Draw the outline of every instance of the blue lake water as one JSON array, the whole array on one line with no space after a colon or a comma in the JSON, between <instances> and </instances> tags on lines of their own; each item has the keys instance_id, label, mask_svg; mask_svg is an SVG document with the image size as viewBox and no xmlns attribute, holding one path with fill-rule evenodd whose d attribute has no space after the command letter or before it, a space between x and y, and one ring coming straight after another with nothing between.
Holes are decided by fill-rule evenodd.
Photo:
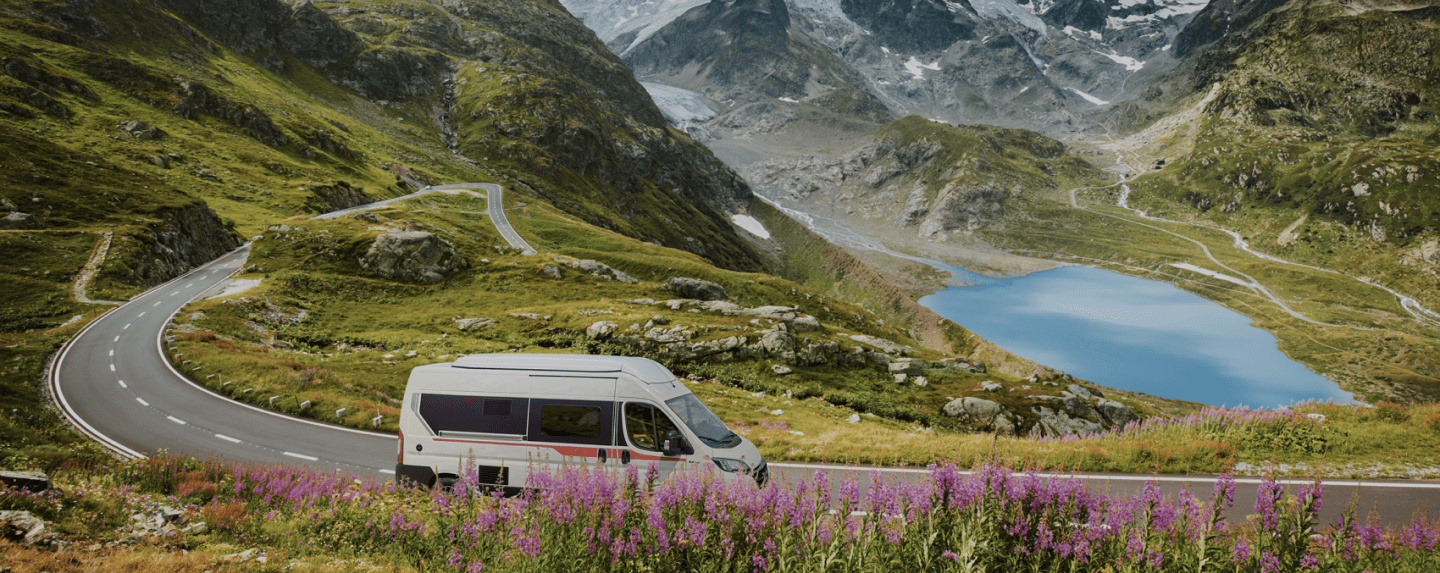
<instances>
[{"instance_id":1,"label":"blue lake water","mask_svg":"<svg viewBox=\"0 0 1440 573\"><path fill-rule=\"evenodd\" d=\"M921 299L920 303L1008 350L1036 362L1106 386L1218 406L1273 407L1308 400L1354 403L1352 395L1280 352L1275 338L1268 332L1250 325L1250 319L1211 301L1168 284L1087 267L1069 266L1014 279L994 280L979 286L951 287Z\"/></svg>"}]
</instances>

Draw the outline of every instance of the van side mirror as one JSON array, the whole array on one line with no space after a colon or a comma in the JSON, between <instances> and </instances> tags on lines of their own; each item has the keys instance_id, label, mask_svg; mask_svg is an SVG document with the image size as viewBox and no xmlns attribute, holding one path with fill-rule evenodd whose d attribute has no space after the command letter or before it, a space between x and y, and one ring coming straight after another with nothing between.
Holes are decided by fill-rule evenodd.
<instances>
[{"instance_id":1,"label":"van side mirror","mask_svg":"<svg viewBox=\"0 0 1440 573\"><path fill-rule=\"evenodd\" d=\"M662 451L663 455L670 457L674 457L682 455L689 455L694 453L694 449L685 439L678 430L672 430L666 433Z\"/></svg>"}]
</instances>

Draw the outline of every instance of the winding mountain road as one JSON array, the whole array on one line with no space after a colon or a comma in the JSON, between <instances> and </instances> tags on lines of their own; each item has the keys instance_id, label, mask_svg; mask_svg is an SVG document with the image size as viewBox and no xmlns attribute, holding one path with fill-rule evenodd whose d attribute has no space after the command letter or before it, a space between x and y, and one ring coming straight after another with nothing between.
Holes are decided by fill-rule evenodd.
<instances>
[{"instance_id":1,"label":"winding mountain road","mask_svg":"<svg viewBox=\"0 0 1440 573\"><path fill-rule=\"evenodd\" d=\"M187 303L219 289L229 277L243 268L249 253L249 244L134 298L91 323L62 348L46 383L64 415L86 435L123 457L136 458L164 453L258 464L290 464L367 479L388 479L393 473L397 444L395 436L351 429L291 417L223 397L190 381L165 357L166 325ZM1336 480L1328 482L1327 500L1356 498L1362 517L1372 508L1385 523L1407 523L1416 509L1440 506L1440 483L1416 481L1374 481ZM1155 476L1078 474L1092 490L1129 494L1153 480L1169 495L1189 487L1204 499L1215 481L1211 476ZM876 472L885 479L914 482L924 479L924 470L913 468L869 468L776 462L771 465L776 481L796 483L821 470L864 480ZM1259 479L1241 478L1232 519L1238 519L1253 502ZM497 188L488 188L492 220L507 229ZM1326 520L1336 515L1344 504L1332 503L1325 511Z\"/></svg>"}]
</instances>

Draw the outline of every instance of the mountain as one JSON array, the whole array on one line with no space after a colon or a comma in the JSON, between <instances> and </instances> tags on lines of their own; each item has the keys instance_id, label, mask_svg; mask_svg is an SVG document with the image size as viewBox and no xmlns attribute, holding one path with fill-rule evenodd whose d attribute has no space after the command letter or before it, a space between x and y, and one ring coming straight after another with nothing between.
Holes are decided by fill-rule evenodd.
<instances>
[{"instance_id":1,"label":"mountain","mask_svg":"<svg viewBox=\"0 0 1440 573\"><path fill-rule=\"evenodd\" d=\"M640 3L610 0L587 2L571 0L565 6L598 32L640 78L692 90L726 103L728 112L758 102L816 106L843 116L880 123L912 113L951 123L985 123L1067 134L1089 126L1080 116L1144 92L1152 80L1177 65L1171 50L1180 31L1207 4L1202 0L1158 0L1154 2L1074 0L1017 4L1010 0L943 1L933 0L721 0L701 4L689 2Z\"/></svg>"},{"instance_id":2,"label":"mountain","mask_svg":"<svg viewBox=\"0 0 1440 573\"><path fill-rule=\"evenodd\" d=\"M746 184L699 144L671 128L632 74L593 34L556 4L545 2L465 2L287 3L276 0L216 3L186 0L98 2L37 2L5 1L0 122L20 142L24 133L46 138L47 156L80 187L108 188L122 181L84 165L102 159L140 183L124 192L145 196L148 188L171 189L214 210L248 237L273 220L336 209L402 193L403 178L422 182L495 181L552 203L584 220L641 239L689 250L729 268L759 270L762 258L725 217L750 200ZM66 219L69 208L30 213L31 196L60 198L67 193L51 179L19 181L0 192L12 206L49 230L93 223Z\"/></svg>"}]
</instances>

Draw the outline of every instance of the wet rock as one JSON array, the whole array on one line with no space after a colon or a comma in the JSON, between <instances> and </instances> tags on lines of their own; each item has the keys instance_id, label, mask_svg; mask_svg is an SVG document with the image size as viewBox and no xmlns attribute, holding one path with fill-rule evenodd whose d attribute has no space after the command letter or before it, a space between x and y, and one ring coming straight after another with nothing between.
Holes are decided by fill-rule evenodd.
<instances>
[{"instance_id":1,"label":"wet rock","mask_svg":"<svg viewBox=\"0 0 1440 573\"><path fill-rule=\"evenodd\" d=\"M725 300L729 298L728 294L722 286L713 282L690 278L678 277L673 277L659 287L684 298L710 301Z\"/></svg>"},{"instance_id":2,"label":"wet rock","mask_svg":"<svg viewBox=\"0 0 1440 573\"><path fill-rule=\"evenodd\" d=\"M389 232L378 237L367 252L359 261L362 268L384 278L406 282L428 284L442 281L447 274L468 268L468 263L450 243L428 232L420 231Z\"/></svg>"}]
</instances>

